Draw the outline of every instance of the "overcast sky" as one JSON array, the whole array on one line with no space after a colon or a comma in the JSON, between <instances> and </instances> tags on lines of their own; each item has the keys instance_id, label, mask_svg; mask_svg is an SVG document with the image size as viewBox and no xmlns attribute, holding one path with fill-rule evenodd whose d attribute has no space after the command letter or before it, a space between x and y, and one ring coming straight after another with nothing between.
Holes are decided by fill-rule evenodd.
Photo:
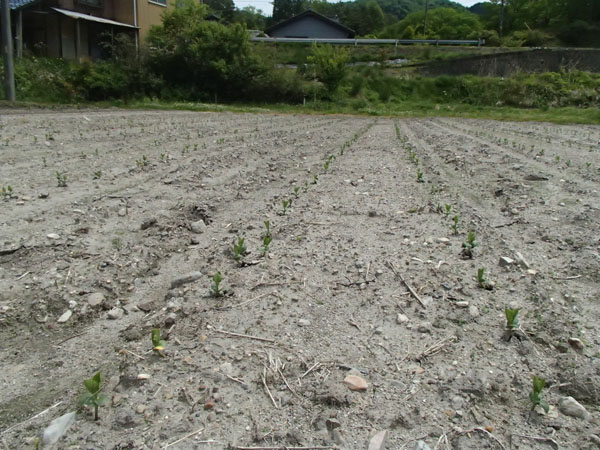
<instances>
[{"instance_id":1,"label":"overcast sky","mask_svg":"<svg viewBox=\"0 0 600 450\"><path fill-rule=\"evenodd\" d=\"M272 11L272 0L234 0L235 6L241 9L247 6L253 6L258 9L262 10L266 15L271 15ZM474 4L485 0L454 0L456 2L468 7Z\"/></svg>"}]
</instances>

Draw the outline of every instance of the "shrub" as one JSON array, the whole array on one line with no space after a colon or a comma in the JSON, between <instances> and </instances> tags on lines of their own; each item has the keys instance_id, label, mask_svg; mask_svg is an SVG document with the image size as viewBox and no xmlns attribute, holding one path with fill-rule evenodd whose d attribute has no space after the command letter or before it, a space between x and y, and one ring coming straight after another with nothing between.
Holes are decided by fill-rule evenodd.
<instances>
[{"instance_id":1,"label":"shrub","mask_svg":"<svg viewBox=\"0 0 600 450\"><path fill-rule=\"evenodd\" d=\"M275 69L266 70L252 80L251 84L246 94L246 98L253 101L268 102L281 102L298 103L302 102L304 97L308 95L308 85L302 78L297 71L288 69Z\"/></svg>"},{"instance_id":2,"label":"shrub","mask_svg":"<svg viewBox=\"0 0 600 450\"><path fill-rule=\"evenodd\" d=\"M74 66L72 77L74 83L78 88L82 95L87 100L94 101L123 98L128 94L128 78L126 72L119 66L114 63L105 61L100 61L93 63L87 62Z\"/></svg>"},{"instance_id":3,"label":"shrub","mask_svg":"<svg viewBox=\"0 0 600 450\"><path fill-rule=\"evenodd\" d=\"M188 92L198 98L216 98L237 99L246 92L252 80L264 70L256 56L251 50L246 29L238 24L227 26L203 19L207 11L205 7L191 0L181 0L178 8L164 12L162 25L153 27L150 31L148 41L150 45L149 58L150 67L171 86L179 87L184 86Z\"/></svg>"},{"instance_id":4,"label":"shrub","mask_svg":"<svg viewBox=\"0 0 600 450\"><path fill-rule=\"evenodd\" d=\"M308 56L308 60L312 65L317 77L319 81L323 83L327 89L329 93L333 93L337 88L344 77L346 73L349 58L347 50L340 48L335 48L330 45L321 45L313 44L312 49L312 54Z\"/></svg>"},{"instance_id":5,"label":"shrub","mask_svg":"<svg viewBox=\"0 0 600 450\"><path fill-rule=\"evenodd\" d=\"M26 57L15 60L15 82L17 99L24 101L33 101L59 103L75 102L81 99L78 91L72 81L72 70L74 63L59 59L39 58L30 58Z\"/></svg>"},{"instance_id":6,"label":"shrub","mask_svg":"<svg viewBox=\"0 0 600 450\"><path fill-rule=\"evenodd\" d=\"M485 46L496 47L500 46L501 44L501 40L496 30L483 30L480 35L479 37L485 40Z\"/></svg>"},{"instance_id":7,"label":"shrub","mask_svg":"<svg viewBox=\"0 0 600 450\"><path fill-rule=\"evenodd\" d=\"M559 30L558 36L565 44L575 46L600 46L600 25L594 25L582 20L577 20L566 24Z\"/></svg>"}]
</instances>

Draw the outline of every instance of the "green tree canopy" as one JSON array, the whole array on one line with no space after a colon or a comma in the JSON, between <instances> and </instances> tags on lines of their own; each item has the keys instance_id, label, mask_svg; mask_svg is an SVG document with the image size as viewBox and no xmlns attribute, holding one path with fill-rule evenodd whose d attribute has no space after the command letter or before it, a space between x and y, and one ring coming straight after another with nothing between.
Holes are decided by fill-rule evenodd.
<instances>
[{"instance_id":1,"label":"green tree canopy","mask_svg":"<svg viewBox=\"0 0 600 450\"><path fill-rule=\"evenodd\" d=\"M401 38L408 35L412 35L416 38L443 39L470 39L479 37L482 31L482 26L477 16L469 11L450 8L436 8L428 12L427 23L427 34L423 35L424 27L425 11L420 11L409 14L405 19L393 25L387 27L382 34L383 37L394 38Z\"/></svg>"},{"instance_id":2,"label":"green tree canopy","mask_svg":"<svg viewBox=\"0 0 600 450\"><path fill-rule=\"evenodd\" d=\"M502 31L504 36L511 35L511 40L516 36L543 31L551 33L557 36L567 45L600 45L600 1L596 0L491 0L481 4L481 21L486 29L500 31L500 19L502 15Z\"/></svg>"},{"instance_id":3,"label":"green tree canopy","mask_svg":"<svg viewBox=\"0 0 600 450\"><path fill-rule=\"evenodd\" d=\"M236 10L234 17L234 22L239 23L245 25L247 29L258 30L263 30L266 26L266 18L262 10L256 8L252 6L247 6L240 10Z\"/></svg>"},{"instance_id":4,"label":"green tree canopy","mask_svg":"<svg viewBox=\"0 0 600 450\"><path fill-rule=\"evenodd\" d=\"M179 4L178 8L166 11L163 16L163 25L152 27L148 37L149 49L149 63L153 70L171 85L184 89L189 95L200 98L211 98L215 95L227 98L239 98L254 77L262 71L257 58L252 52L245 27L239 24L227 26L215 22L203 20L207 13L206 7L191 0L184 0Z\"/></svg>"},{"instance_id":5,"label":"green tree canopy","mask_svg":"<svg viewBox=\"0 0 600 450\"><path fill-rule=\"evenodd\" d=\"M305 4L304 0L274 0L273 3L272 24L276 24L282 21L300 13L305 10Z\"/></svg>"},{"instance_id":6,"label":"green tree canopy","mask_svg":"<svg viewBox=\"0 0 600 450\"><path fill-rule=\"evenodd\" d=\"M210 8L210 10L223 19L228 22L232 22L234 20L234 16L236 8L233 0L203 0L203 4L204 4Z\"/></svg>"}]
</instances>

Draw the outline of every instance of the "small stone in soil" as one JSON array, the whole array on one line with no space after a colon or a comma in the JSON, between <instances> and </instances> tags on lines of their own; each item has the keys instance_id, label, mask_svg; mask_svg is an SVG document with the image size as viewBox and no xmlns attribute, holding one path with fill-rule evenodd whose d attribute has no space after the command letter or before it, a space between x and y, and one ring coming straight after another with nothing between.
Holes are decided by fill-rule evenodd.
<instances>
[{"instance_id":1,"label":"small stone in soil","mask_svg":"<svg viewBox=\"0 0 600 450\"><path fill-rule=\"evenodd\" d=\"M473 318L475 318L479 317L480 314L478 309L477 306L473 305L470 305L468 311L469 311L469 315Z\"/></svg>"},{"instance_id":2,"label":"small stone in soil","mask_svg":"<svg viewBox=\"0 0 600 450\"><path fill-rule=\"evenodd\" d=\"M122 309L121 308L115 307L108 311L108 318L112 320L117 320L123 317L124 313Z\"/></svg>"},{"instance_id":3,"label":"small stone in soil","mask_svg":"<svg viewBox=\"0 0 600 450\"><path fill-rule=\"evenodd\" d=\"M183 285L189 283L193 282L201 278L204 275L200 272L196 271L197 272L192 272L188 274L174 279L171 283L171 289L173 289Z\"/></svg>"},{"instance_id":4,"label":"small stone in soil","mask_svg":"<svg viewBox=\"0 0 600 450\"><path fill-rule=\"evenodd\" d=\"M505 256L499 258L499 265L502 267L507 267L512 265L516 262L514 260L508 257L503 257Z\"/></svg>"},{"instance_id":5,"label":"small stone in soil","mask_svg":"<svg viewBox=\"0 0 600 450\"><path fill-rule=\"evenodd\" d=\"M72 315L72 311L71 310L67 310L58 318L57 322L60 323L64 323L68 321Z\"/></svg>"},{"instance_id":6,"label":"small stone in soil","mask_svg":"<svg viewBox=\"0 0 600 450\"><path fill-rule=\"evenodd\" d=\"M344 379L344 383L350 390L357 391L365 391L368 387L368 383L361 377L354 375L349 375Z\"/></svg>"},{"instance_id":7,"label":"small stone in soil","mask_svg":"<svg viewBox=\"0 0 600 450\"><path fill-rule=\"evenodd\" d=\"M142 404L141 404L136 407L136 413L141 414L143 414L146 410L146 405Z\"/></svg>"},{"instance_id":8,"label":"small stone in soil","mask_svg":"<svg viewBox=\"0 0 600 450\"><path fill-rule=\"evenodd\" d=\"M372 437L369 443L368 450L385 450L385 448L387 440L387 434L388 434L387 430L384 430L379 432Z\"/></svg>"},{"instance_id":9,"label":"small stone in soil","mask_svg":"<svg viewBox=\"0 0 600 450\"><path fill-rule=\"evenodd\" d=\"M516 263L524 269L529 269L530 267L529 263L526 261L520 252L516 252L515 256L516 256Z\"/></svg>"},{"instance_id":10,"label":"small stone in soil","mask_svg":"<svg viewBox=\"0 0 600 450\"><path fill-rule=\"evenodd\" d=\"M105 298L103 294L99 292L95 292L95 293L90 294L88 298L88 304L93 307L100 306L104 302Z\"/></svg>"},{"instance_id":11,"label":"small stone in soil","mask_svg":"<svg viewBox=\"0 0 600 450\"><path fill-rule=\"evenodd\" d=\"M300 326L308 326L312 323L309 320L305 319L299 319L298 324Z\"/></svg>"},{"instance_id":12,"label":"small stone in soil","mask_svg":"<svg viewBox=\"0 0 600 450\"><path fill-rule=\"evenodd\" d=\"M405 315L401 313L398 313L397 318L396 320L398 324L403 324L408 322L409 320L409 318Z\"/></svg>"},{"instance_id":13,"label":"small stone in soil","mask_svg":"<svg viewBox=\"0 0 600 450\"><path fill-rule=\"evenodd\" d=\"M55 233L49 233L51 234L47 234L47 238L52 240L56 240L60 239L60 235Z\"/></svg>"},{"instance_id":14,"label":"small stone in soil","mask_svg":"<svg viewBox=\"0 0 600 450\"><path fill-rule=\"evenodd\" d=\"M165 319L165 324L166 326L170 326L174 324L176 322L177 318L177 314L175 313L169 313Z\"/></svg>"},{"instance_id":15,"label":"small stone in soil","mask_svg":"<svg viewBox=\"0 0 600 450\"><path fill-rule=\"evenodd\" d=\"M585 409L585 407L578 402L572 397L562 397L559 401L559 410L564 414L568 416L579 418L585 420L590 420L592 417L590 413Z\"/></svg>"},{"instance_id":16,"label":"small stone in soil","mask_svg":"<svg viewBox=\"0 0 600 450\"><path fill-rule=\"evenodd\" d=\"M199 220L191 223L190 226L191 231L197 234L200 234L205 232L207 227L206 226L205 222L203 220Z\"/></svg>"},{"instance_id":17,"label":"small stone in soil","mask_svg":"<svg viewBox=\"0 0 600 450\"><path fill-rule=\"evenodd\" d=\"M583 342L580 339L576 338L569 338L568 341L569 345L576 350L581 351L583 350L584 346Z\"/></svg>"}]
</instances>

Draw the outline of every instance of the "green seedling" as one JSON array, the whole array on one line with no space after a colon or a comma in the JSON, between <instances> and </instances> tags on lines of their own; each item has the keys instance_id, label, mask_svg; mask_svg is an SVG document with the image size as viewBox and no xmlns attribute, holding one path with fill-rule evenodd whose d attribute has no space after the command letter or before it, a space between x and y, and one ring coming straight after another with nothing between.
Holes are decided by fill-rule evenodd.
<instances>
[{"instance_id":1,"label":"green seedling","mask_svg":"<svg viewBox=\"0 0 600 450\"><path fill-rule=\"evenodd\" d=\"M314 174L312 184L317 184L319 176L317 175L319 174Z\"/></svg>"},{"instance_id":2,"label":"green seedling","mask_svg":"<svg viewBox=\"0 0 600 450\"><path fill-rule=\"evenodd\" d=\"M457 215L455 215L453 219L453 223L451 226L452 231L453 229L453 234L457 235L458 233L459 216Z\"/></svg>"},{"instance_id":3,"label":"green seedling","mask_svg":"<svg viewBox=\"0 0 600 450\"><path fill-rule=\"evenodd\" d=\"M282 200L282 215L286 215L287 211L287 209L291 206L292 202L292 200L290 199L284 200L286 199Z\"/></svg>"},{"instance_id":4,"label":"green seedling","mask_svg":"<svg viewBox=\"0 0 600 450\"><path fill-rule=\"evenodd\" d=\"M486 273L486 269L484 268L479 268L477 272L477 281L480 287L487 290L493 290L495 284L487 280Z\"/></svg>"},{"instance_id":5,"label":"green seedling","mask_svg":"<svg viewBox=\"0 0 600 450\"><path fill-rule=\"evenodd\" d=\"M451 212L452 208L452 205L450 204L445 204L444 206L445 210L444 213L447 218Z\"/></svg>"},{"instance_id":6,"label":"green seedling","mask_svg":"<svg viewBox=\"0 0 600 450\"><path fill-rule=\"evenodd\" d=\"M9 185L5 187L3 185L0 189L0 194L4 200L6 200L12 198L13 194L13 188Z\"/></svg>"},{"instance_id":7,"label":"green seedling","mask_svg":"<svg viewBox=\"0 0 600 450\"><path fill-rule=\"evenodd\" d=\"M161 338L160 329L158 328L153 328L151 334L151 339L153 347L153 351L157 353L160 356L164 356L163 353L162 353L166 345L166 341L162 340Z\"/></svg>"},{"instance_id":8,"label":"green seedling","mask_svg":"<svg viewBox=\"0 0 600 450\"><path fill-rule=\"evenodd\" d=\"M60 187L66 187L67 185L67 175L58 171L56 173L57 182L57 186Z\"/></svg>"},{"instance_id":9,"label":"green seedling","mask_svg":"<svg viewBox=\"0 0 600 450\"><path fill-rule=\"evenodd\" d=\"M101 389L101 370L92 377L92 378L84 380L84 385L87 391L81 399L81 403L86 406L94 406L94 421L98 420L98 408L107 403L108 397L100 393Z\"/></svg>"},{"instance_id":10,"label":"green seedling","mask_svg":"<svg viewBox=\"0 0 600 450\"><path fill-rule=\"evenodd\" d=\"M94 172L93 179L100 179L102 175L102 171L101 170L97 170Z\"/></svg>"},{"instance_id":11,"label":"green seedling","mask_svg":"<svg viewBox=\"0 0 600 450\"><path fill-rule=\"evenodd\" d=\"M246 255L247 251L247 247L245 244L245 240L243 237L239 237L237 241L237 242L234 243L233 248L233 256L235 260L239 263L241 263L243 257Z\"/></svg>"},{"instance_id":12,"label":"green seedling","mask_svg":"<svg viewBox=\"0 0 600 450\"><path fill-rule=\"evenodd\" d=\"M303 192L306 193L308 192L309 186L308 182L306 180L303 187Z\"/></svg>"},{"instance_id":13,"label":"green seedling","mask_svg":"<svg viewBox=\"0 0 600 450\"><path fill-rule=\"evenodd\" d=\"M142 155L142 158L138 160L135 161L137 166L137 167L142 168L146 167L149 163L149 162L148 158L144 155Z\"/></svg>"},{"instance_id":14,"label":"green seedling","mask_svg":"<svg viewBox=\"0 0 600 450\"><path fill-rule=\"evenodd\" d=\"M474 248L479 245L478 244L475 240L476 239L476 235L474 231L469 231L467 236L467 240L464 244L463 242L463 247L468 248Z\"/></svg>"},{"instance_id":15,"label":"green seedling","mask_svg":"<svg viewBox=\"0 0 600 450\"><path fill-rule=\"evenodd\" d=\"M542 399L542 391L545 387L546 383L545 379L537 377L538 376L534 375L533 380L532 392L529 394L529 398L532 405L531 410L533 411L538 405L542 407L547 414L549 411L549 405L546 401Z\"/></svg>"},{"instance_id":16,"label":"green seedling","mask_svg":"<svg viewBox=\"0 0 600 450\"><path fill-rule=\"evenodd\" d=\"M299 197L300 186L299 188L299 186L295 186L294 189L293 193L296 199L300 198Z\"/></svg>"},{"instance_id":17,"label":"green seedling","mask_svg":"<svg viewBox=\"0 0 600 450\"><path fill-rule=\"evenodd\" d=\"M263 245L260 250L261 256L263 256L263 257L267 254L269 250L269 246L272 241L272 237L269 235L270 236L265 235L263 238Z\"/></svg>"},{"instance_id":18,"label":"green seedling","mask_svg":"<svg viewBox=\"0 0 600 450\"><path fill-rule=\"evenodd\" d=\"M424 182L423 175L423 173L418 167L417 172L417 182L422 183Z\"/></svg>"},{"instance_id":19,"label":"green seedling","mask_svg":"<svg viewBox=\"0 0 600 450\"><path fill-rule=\"evenodd\" d=\"M506 337L508 342L513 337L520 327L518 316L520 309L518 308L513 309L505 308L506 325L507 335Z\"/></svg>"},{"instance_id":20,"label":"green seedling","mask_svg":"<svg viewBox=\"0 0 600 450\"><path fill-rule=\"evenodd\" d=\"M223 291L220 288L220 283L222 282L223 278L221 273L219 270L212 278L213 283L211 286L211 290L212 294L216 297L220 297L223 295Z\"/></svg>"},{"instance_id":21,"label":"green seedling","mask_svg":"<svg viewBox=\"0 0 600 450\"><path fill-rule=\"evenodd\" d=\"M469 231L467 237L467 241L462 244L463 249L461 253L462 255L466 257L471 258L473 257L473 252L474 248L478 246L478 244L475 240L476 236L475 232L471 231Z\"/></svg>"},{"instance_id":22,"label":"green seedling","mask_svg":"<svg viewBox=\"0 0 600 450\"><path fill-rule=\"evenodd\" d=\"M264 221L265 229L265 233L264 231L263 237L270 237L272 236L270 228L270 221L266 220L268 221Z\"/></svg>"},{"instance_id":23,"label":"green seedling","mask_svg":"<svg viewBox=\"0 0 600 450\"><path fill-rule=\"evenodd\" d=\"M324 172L327 172L329 168L330 162L330 160L327 160L324 164L323 166Z\"/></svg>"}]
</instances>

